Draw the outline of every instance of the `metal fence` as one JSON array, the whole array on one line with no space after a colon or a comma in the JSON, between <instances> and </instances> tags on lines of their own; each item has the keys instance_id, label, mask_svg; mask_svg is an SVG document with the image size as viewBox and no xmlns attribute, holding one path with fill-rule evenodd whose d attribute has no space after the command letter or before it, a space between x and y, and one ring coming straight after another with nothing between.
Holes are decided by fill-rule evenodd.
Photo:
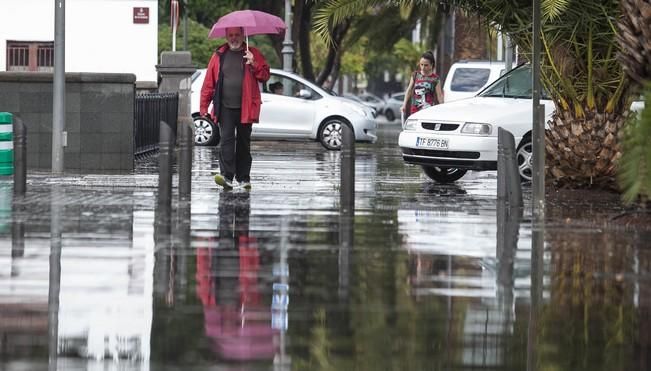
<instances>
[{"instance_id":1,"label":"metal fence","mask_svg":"<svg viewBox=\"0 0 651 371\"><path fill-rule=\"evenodd\" d=\"M160 121L172 123L175 128L178 116L178 93L151 93L149 94L140 94L136 96L134 135L134 145L135 143L134 155L138 156L148 152L158 150L159 146L159 141Z\"/></svg>"}]
</instances>

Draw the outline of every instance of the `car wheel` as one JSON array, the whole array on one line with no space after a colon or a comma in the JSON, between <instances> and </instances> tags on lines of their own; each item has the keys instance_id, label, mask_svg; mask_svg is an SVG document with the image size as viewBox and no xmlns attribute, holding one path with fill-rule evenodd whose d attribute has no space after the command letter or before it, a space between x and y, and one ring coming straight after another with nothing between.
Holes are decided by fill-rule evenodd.
<instances>
[{"instance_id":1,"label":"car wheel","mask_svg":"<svg viewBox=\"0 0 651 371\"><path fill-rule=\"evenodd\" d=\"M533 149L531 137L530 136L524 138L518 147L516 154L516 159L518 166L518 171L520 175L522 181L532 181L532 155Z\"/></svg>"},{"instance_id":2,"label":"car wheel","mask_svg":"<svg viewBox=\"0 0 651 371\"><path fill-rule=\"evenodd\" d=\"M432 167L430 166L422 166L423 170L428 177L433 180L442 183L448 183L453 182L461 178L466 174L467 170L455 168Z\"/></svg>"},{"instance_id":3,"label":"car wheel","mask_svg":"<svg viewBox=\"0 0 651 371\"><path fill-rule=\"evenodd\" d=\"M385 116L388 121L391 122L395 120L395 115L392 110L388 109L387 109L385 113Z\"/></svg>"},{"instance_id":4,"label":"car wheel","mask_svg":"<svg viewBox=\"0 0 651 371\"><path fill-rule=\"evenodd\" d=\"M200 116L198 116L193 118L194 128L194 141L195 145L200 146L207 146L216 145L219 141L219 131L217 125L212 122L209 118Z\"/></svg>"},{"instance_id":5,"label":"car wheel","mask_svg":"<svg viewBox=\"0 0 651 371\"><path fill-rule=\"evenodd\" d=\"M346 125L346 123L339 119L328 119L321 127L318 136L319 141L326 149L331 150L340 150L342 145L342 125Z\"/></svg>"}]
</instances>

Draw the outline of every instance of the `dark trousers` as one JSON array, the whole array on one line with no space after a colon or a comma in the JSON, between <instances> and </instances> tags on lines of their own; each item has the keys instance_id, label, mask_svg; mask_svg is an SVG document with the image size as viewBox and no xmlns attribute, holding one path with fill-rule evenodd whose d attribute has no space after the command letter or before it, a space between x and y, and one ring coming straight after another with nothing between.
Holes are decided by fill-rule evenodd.
<instances>
[{"instance_id":1,"label":"dark trousers","mask_svg":"<svg viewBox=\"0 0 651 371\"><path fill-rule=\"evenodd\" d=\"M252 124L243 124L240 122L241 110L237 109L222 107L219 119L220 135L220 154L219 159L220 169L220 173L225 177L232 180L234 178L239 182L249 182L252 159L250 151Z\"/></svg>"}]
</instances>

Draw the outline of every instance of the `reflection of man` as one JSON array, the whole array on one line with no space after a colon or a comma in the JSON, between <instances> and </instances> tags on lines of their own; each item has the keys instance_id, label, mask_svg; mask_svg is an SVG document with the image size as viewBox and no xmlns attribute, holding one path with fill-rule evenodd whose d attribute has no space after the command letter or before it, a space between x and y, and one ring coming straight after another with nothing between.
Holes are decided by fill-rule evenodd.
<instances>
[{"instance_id":1,"label":"reflection of man","mask_svg":"<svg viewBox=\"0 0 651 371\"><path fill-rule=\"evenodd\" d=\"M283 85L280 81L279 81L269 85L269 86L271 93L275 94L279 94L282 95L284 86Z\"/></svg>"},{"instance_id":2,"label":"reflection of man","mask_svg":"<svg viewBox=\"0 0 651 371\"><path fill-rule=\"evenodd\" d=\"M270 74L270 69L264 57L258 49L246 46L243 40L243 28L226 28L226 35L227 43L217 48L208 65L205 79L201 90L200 109L200 115L205 116L212 101L213 109L212 115L215 122L219 122L221 138L219 162L220 174L215 176L215 182L226 189L233 188L233 178L246 188L250 188L250 171L252 160L250 152L250 146L252 123L259 121L261 98L258 83L268 81Z\"/></svg>"},{"instance_id":3,"label":"reflection of man","mask_svg":"<svg viewBox=\"0 0 651 371\"><path fill-rule=\"evenodd\" d=\"M250 197L248 192L235 193L228 192L220 194L219 207L219 248L199 248L197 252L197 294L203 304L206 335L213 341L214 349L223 359L236 360L272 359L276 351L273 338L277 331L271 328L270 307L264 304L259 289L258 273L260 269L260 258L257 239L249 235Z\"/></svg>"}]
</instances>

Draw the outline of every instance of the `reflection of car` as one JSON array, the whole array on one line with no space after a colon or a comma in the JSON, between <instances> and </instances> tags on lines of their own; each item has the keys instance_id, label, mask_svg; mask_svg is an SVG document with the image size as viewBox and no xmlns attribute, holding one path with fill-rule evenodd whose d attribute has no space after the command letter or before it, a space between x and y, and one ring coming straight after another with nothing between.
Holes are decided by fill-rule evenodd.
<instances>
[{"instance_id":1,"label":"reflection of car","mask_svg":"<svg viewBox=\"0 0 651 371\"><path fill-rule=\"evenodd\" d=\"M460 178L469 170L497 170L497 127L503 127L514 135L517 148L516 154L521 178L531 180L531 162L532 150L531 133L532 129L531 70L529 65L523 65L507 73L475 97L438 105L419 111L408 118L399 137L399 145L402 151L404 160L408 163L421 165L426 175L439 182L451 182ZM553 103L544 93L541 102L545 107L546 120L550 118L554 108Z\"/></svg>"},{"instance_id":2,"label":"reflection of car","mask_svg":"<svg viewBox=\"0 0 651 371\"><path fill-rule=\"evenodd\" d=\"M375 107L362 99L361 97L352 94L346 93L345 93L341 96L344 98L350 100L368 107L372 109L373 113L373 116L376 117L379 113Z\"/></svg>"},{"instance_id":3,"label":"reflection of car","mask_svg":"<svg viewBox=\"0 0 651 371\"><path fill-rule=\"evenodd\" d=\"M393 121L397 117L399 117L401 113L401 109L404 99L404 92L399 93L395 93L390 96L386 101L384 112L384 114L388 121Z\"/></svg>"},{"instance_id":4,"label":"reflection of car","mask_svg":"<svg viewBox=\"0 0 651 371\"><path fill-rule=\"evenodd\" d=\"M450 68L443 86L444 100L446 103L461 99L469 98L475 95L484 88L497 79L504 73L505 67L504 62L472 61L460 61L453 64Z\"/></svg>"},{"instance_id":5,"label":"reflection of car","mask_svg":"<svg viewBox=\"0 0 651 371\"><path fill-rule=\"evenodd\" d=\"M331 94L314 84L293 73L271 68L271 76L268 82L262 86L262 105L259 123L253 124L252 139L305 139L319 141L325 148L333 150L340 149L342 142L341 125L350 125L353 129L356 141L365 142L376 142L376 124L371 108ZM199 99L201 86L205 75L205 68L193 82L191 103L195 129L195 145L210 145L215 143L217 128L210 120L199 116ZM281 81L283 88L283 94L272 94L266 89L269 85Z\"/></svg>"},{"instance_id":6,"label":"reflection of car","mask_svg":"<svg viewBox=\"0 0 651 371\"><path fill-rule=\"evenodd\" d=\"M384 110L386 104L384 100L377 96L373 94L369 93L366 93L359 95L359 98L366 104L372 107L376 110L377 114L383 114Z\"/></svg>"}]
</instances>

